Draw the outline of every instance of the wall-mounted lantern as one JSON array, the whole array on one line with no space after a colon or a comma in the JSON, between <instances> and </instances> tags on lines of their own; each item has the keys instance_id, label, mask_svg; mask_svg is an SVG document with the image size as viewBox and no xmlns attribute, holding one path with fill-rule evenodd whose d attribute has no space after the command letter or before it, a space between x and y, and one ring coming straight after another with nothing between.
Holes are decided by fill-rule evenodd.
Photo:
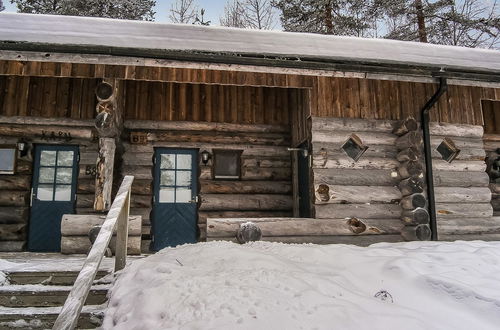
<instances>
[{"instance_id":1,"label":"wall-mounted lantern","mask_svg":"<svg viewBox=\"0 0 500 330\"><path fill-rule=\"evenodd\" d=\"M20 139L16 144L16 146L19 152L20 152L20 156L23 157L27 155L28 151L28 144L24 139Z\"/></svg>"},{"instance_id":2,"label":"wall-mounted lantern","mask_svg":"<svg viewBox=\"0 0 500 330\"><path fill-rule=\"evenodd\" d=\"M201 159L203 164L206 165L207 165L209 161L211 158L211 154L206 150L205 150L201 152Z\"/></svg>"}]
</instances>

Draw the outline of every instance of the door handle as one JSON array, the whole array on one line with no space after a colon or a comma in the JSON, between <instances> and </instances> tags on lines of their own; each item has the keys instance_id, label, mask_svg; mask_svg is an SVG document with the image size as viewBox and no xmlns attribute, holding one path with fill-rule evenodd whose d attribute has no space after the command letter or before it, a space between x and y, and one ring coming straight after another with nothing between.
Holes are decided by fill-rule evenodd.
<instances>
[{"instance_id":1,"label":"door handle","mask_svg":"<svg viewBox=\"0 0 500 330\"><path fill-rule=\"evenodd\" d=\"M199 199L198 195L197 197L196 195L194 199L189 201L189 203L198 203Z\"/></svg>"}]
</instances>

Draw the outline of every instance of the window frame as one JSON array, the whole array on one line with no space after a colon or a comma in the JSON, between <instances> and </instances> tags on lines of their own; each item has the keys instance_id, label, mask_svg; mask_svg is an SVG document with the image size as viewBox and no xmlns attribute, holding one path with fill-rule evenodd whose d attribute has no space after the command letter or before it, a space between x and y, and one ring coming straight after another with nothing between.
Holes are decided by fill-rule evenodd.
<instances>
[{"instance_id":1,"label":"window frame","mask_svg":"<svg viewBox=\"0 0 500 330\"><path fill-rule=\"evenodd\" d=\"M217 180L241 180L241 171L242 165L241 156L244 150L222 149L212 149L213 156L212 179ZM236 156L236 170L237 174L233 176L225 175L219 175L216 173L217 165L217 154L228 154Z\"/></svg>"},{"instance_id":2,"label":"window frame","mask_svg":"<svg viewBox=\"0 0 500 330\"><path fill-rule=\"evenodd\" d=\"M17 165L17 161L18 153L17 146L13 145L1 145L0 148L0 150L13 150L14 152L14 154L12 166L12 171L0 169L0 175L15 175L16 173Z\"/></svg>"}]
</instances>

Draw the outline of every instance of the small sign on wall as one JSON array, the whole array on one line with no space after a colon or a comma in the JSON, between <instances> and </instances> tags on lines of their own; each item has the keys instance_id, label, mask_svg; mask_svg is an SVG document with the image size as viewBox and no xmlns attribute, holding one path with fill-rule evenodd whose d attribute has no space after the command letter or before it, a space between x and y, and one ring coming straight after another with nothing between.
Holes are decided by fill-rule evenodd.
<instances>
[{"instance_id":1,"label":"small sign on wall","mask_svg":"<svg viewBox=\"0 0 500 330\"><path fill-rule=\"evenodd\" d=\"M147 133L143 132L131 132L130 135L130 143L133 144L146 144L147 142Z\"/></svg>"}]
</instances>

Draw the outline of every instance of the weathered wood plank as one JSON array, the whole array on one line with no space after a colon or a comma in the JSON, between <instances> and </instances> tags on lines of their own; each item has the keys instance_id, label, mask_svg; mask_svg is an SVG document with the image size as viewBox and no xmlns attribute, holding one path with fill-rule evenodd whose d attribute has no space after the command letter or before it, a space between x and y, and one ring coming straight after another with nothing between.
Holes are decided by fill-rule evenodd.
<instances>
[{"instance_id":1,"label":"weathered wood plank","mask_svg":"<svg viewBox=\"0 0 500 330\"><path fill-rule=\"evenodd\" d=\"M360 132L369 132L390 133L393 129L394 121L388 120L370 120L364 119L342 118L325 118L312 116L312 127L313 131L337 131Z\"/></svg>"},{"instance_id":2,"label":"weathered wood plank","mask_svg":"<svg viewBox=\"0 0 500 330\"><path fill-rule=\"evenodd\" d=\"M445 218L441 219L437 222L438 230L438 234L450 235L473 234L493 233L500 234L500 217L493 217L491 218ZM438 237L441 239L441 236Z\"/></svg>"},{"instance_id":3,"label":"weathered wood plank","mask_svg":"<svg viewBox=\"0 0 500 330\"><path fill-rule=\"evenodd\" d=\"M492 217L493 215L493 209L490 203L474 203L476 204L468 203L436 203L436 212L438 220L442 218L469 218Z\"/></svg>"},{"instance_id":4,"label":"weathered wood plank","mask_svg":"<svg viewBox=\"0 0 500 330\"><path fill-rule=\"evenodd\" d=\"M396 186L401 179L396 170L372 170L350 169L337 169L333 170L329 169L314 169L314 184L321 184L343 185L362 186Z\"/></svg>"},{"instance_id":5,"label":"weathered wood plank","mask_svg":"<svg viewBox=\"0 0 500 330\"><path fill-rule=\"evenodd\" d=\"M461 124L453 123L443 123L431 122L429 125L431 135L435 135L455 137L472 138L482 138L484 131L483 127L478 125Z\"/></svg>"},{"instance_id":6,"label":"weathered wood plank","mask_svg":"<svg viewBox=\"0 0 500 330\"><path fill-rule=\"evenodd\" d=\"M25 206L27 207L0 207L0 224L9 224L26 223L28 222L29 214L29 207Z\"/></svg>"},{"instance_id":7,"label":"weathered wood plank","mask_svg":"<svg viewBox=\"0 0 500 330\"><path fill-rule=\"evenodd\" d=\"M489 182L489 175L485 172L459 171L434 171L434 183L436 187L483 187L488 186Z\"/></svg>"},{"instance_id":8,"label":"weathered wood plank","mask_svg":"<svg viewBox=\"0 0 500 330\"><path fill-rule=\"evenodd\" d=\"M207 194L291 194L291 182L287 181L234 181L212 180L201 180L200 183L202 193Z\"/></svg>"},{"instance_id":9,"label":"weathered wood plank","mask_svg":"<svg viewBox=\"0 0 500 330\"><path fill-rule=\"evenodd\" d=\"M402 242L403 240L402 235L362 235L356 236L340 235L338 236L294 236L272 237L263 237L262 240L264 241L297 244L311 243L314 244L350 244L362 246L366 246L377 243L386 242ZM218 241L220 240L236 242L236 239L232 237L226 237L208 238L207 236L207 241Z\"/></svg>"},{"instance_id":10,"label":"weathered wood plank","mask_svg":"<svg viewBox=\"0 0 500 330\"><path fill-rule=\"evenodd\" d=\"M327 155L314 154L313 159L313 168L342 169L364 169L387 170L396 169L400 163L395 159L388 158L366 157L362 157L356 162L346 155L333 158Z\"/></svg>"},{"instance_id":11,"label":"weathered wood plank","mask_svg":"<svg viewBox=\"0 0 500 330\"><path fill-rule=\"evenodd\" d=\"M332 143L336 143L341 144L347 141L351 135L351 132L339 131L334 131L312 130L312 142ZM390 133L363 132L356 132L356 134L366 146L379 144L382 145L395 145L397 137Z\"/></svg>"},{"instance_id":12,"label":"weathered wood plank","mask_svg":"<svg viewBox=\"0 0 500 330\"><path fill-rule=\"evenodd\" d=\"M262 194L255 194L251 195L241 194L201 194L201 204L199 208L200 211L247 210L247 211L270 210L292 210L292 196L288 195Z\"/></svg>"},{"instance_id":13,"label":"weathered wood plank","mask_svg":"<svg viewBox=\"0 0 500 330\"><path fill-rule=\"evenodd\" d=\"M320 184L315 186L315 204L338 203L342 204L381 203L395 203L401 199L401 193L397 187L385 186L366 186L362 187L358 186L332 185Z\"/></svg>"},{"instance_id":14,"label":"weathered wood plank","mask_svg":"<svg viewBox=\"0 0 500 330\"><path fill-rule=\"evenodd\" d=\"M4 190L0 195L0 206L24 206L28 205L29 199L29 192L25 191L12 191Z\"/></svg>"},{"instance_id":15,"label":"weathered wood plank","mask_svg":"<svg viewBox=\"0 0 500 330\"><path fill-rule=\"evenodd\" d=\"M17 224L1 224L0 227L0 241L22 241L26 240L26 232L27 224L25 223L19 223Z\"/></svg>"},{"instance_id":16,"label":"weathered wood plank","mask_svg":"<svg viewBox=\"0 0 500 330\"><path fill-rule=\"evenodd\" d=\"M198 224L206 224L208 218L271 218L292 217L292 211L283 211L268 210L264 211L198 211Z\"/></svg>"},{"instance_id":17,"label":"weathered wood plank","mask_svg":"<svg viewBox=\"0 0 500 330\"><path fill-rule=\"evenodd\" d=\"M13 175L0 175L0 190L29 190L31 187L31 177L28 175L18 175L20 174L12 176Z\"/></svg>"},{"instance_id":18,"label":"weathered wood plank","mask_svg":"<svg viewBox=\"0 0 500 330\"><path fill-rule=\"evenodd\" d=\"M435 187L435 196L436 202L441 203L487 203L491 201L491 190L487 187L472 187L468 188L458 187Z\"/></svg>"},{"instance_id":19,"label":"weathered wood plank","mask_svg":"<svg viewBox=\"0 0 500 330\"><path fill-rule=\"evenodd\" d=\"M91 247L90 239L86 236L62 236L61 241L61 253L66 254L87 254ZM141 236L129 236L127 244L127 255L139 255L141 252ZM115 253L116 238L114 235L111 239L109 246L113 254Z\"/></svg>"},{"instance_id":20,"label":"weathered wood plank","mask_svg":"<svg viewBox=\"0 0 500 330\"><path fill-rule=\"evenodd\" d=\"M339 218L353 218L353 217L361 219L377 219L400 218L402 213L402 209L400 205L392 204L373 204L369 205L365 204L325 204L323 205L316 205L316 218L320 219Z\"/></svg>"},{"instance_id":21,"label":"weathered wood plank","mask_svg":"<svg viewBox=\"0 0 500 330\"><path fill-rule=\"evenodd\" d=\"M81 215L67 214L63 216L61 222L61 234L64 236L84 236L88 237L89 230L94 226L102 225L106 217L105 215ZM141 234L142 218L139 216L130 216L128 221L129 225L129 234L132 236L138 236ZM116 227L113 232L113 235L116 235Z\"/></svg>"}]
</instances>

